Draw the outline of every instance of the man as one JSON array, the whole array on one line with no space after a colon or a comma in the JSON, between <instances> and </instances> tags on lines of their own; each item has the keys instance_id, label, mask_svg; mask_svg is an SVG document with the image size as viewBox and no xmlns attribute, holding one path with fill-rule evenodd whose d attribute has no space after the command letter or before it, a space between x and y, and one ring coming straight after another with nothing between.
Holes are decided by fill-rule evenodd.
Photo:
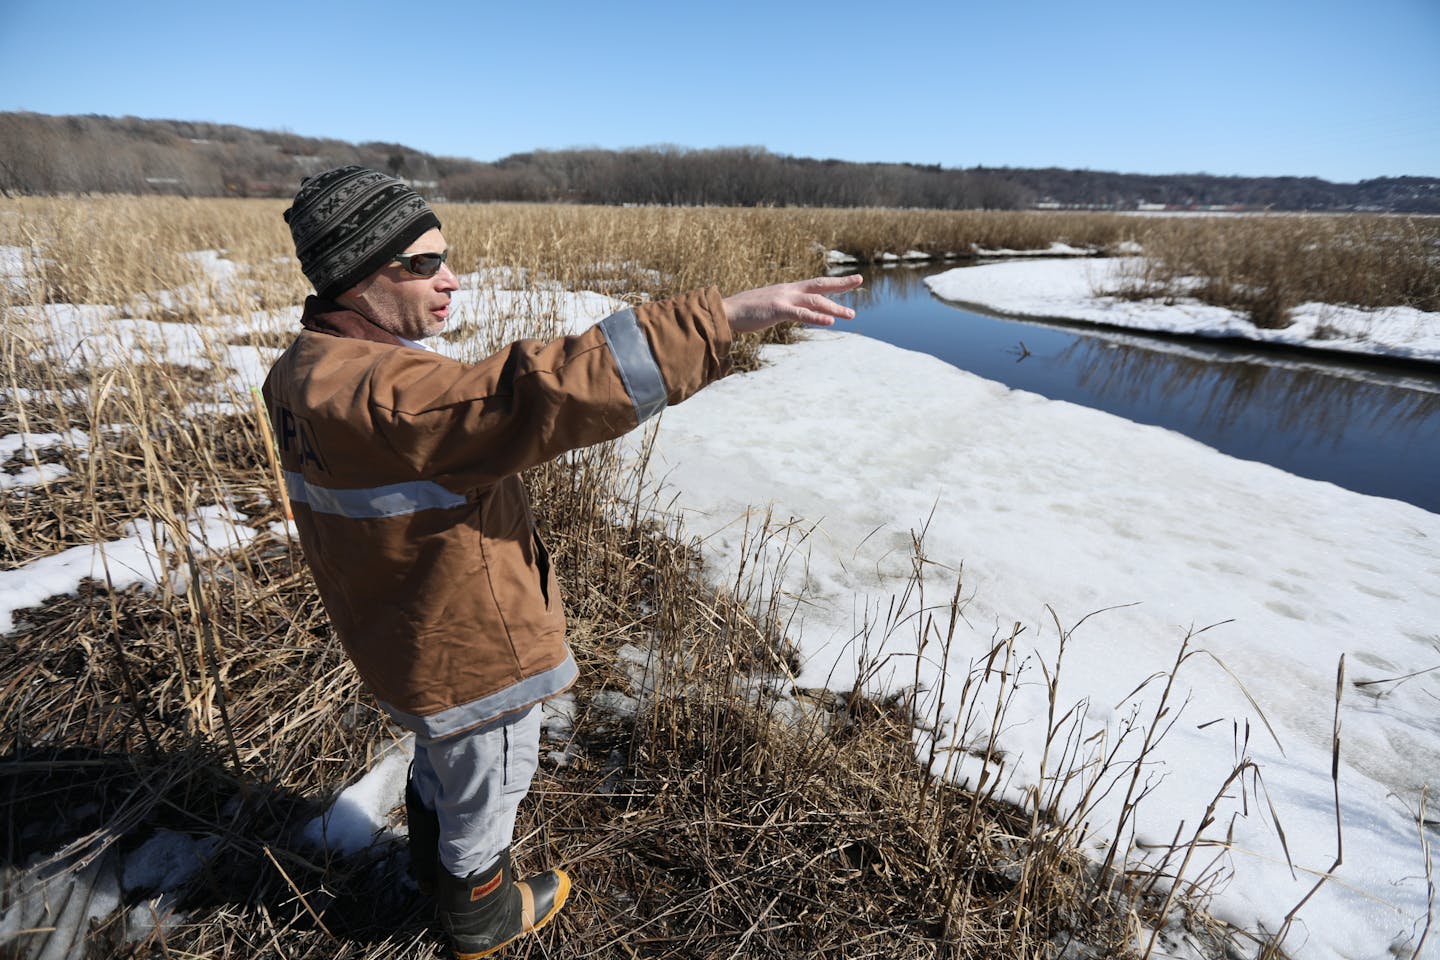
<instances>
[{"instance_id":1,"label":"man","mask_svg":"<svg viewBox=\"0 0 1440 960\"><path fill-rule=\"evenodd\" d=\"M417 342L445 330L457 278L445 262L450 252L432 209L400 180L350 165L305 180L286 214L302 269L317 291L304 305L301 334L273 366L263 387L303 548L335 630L365 682L395 721L415 734L415 759L406 795L413 872L422 889L436 894L443 923L461 960L487 955L551 920L569 895L570 879L558 868L520 882L511 877L509 850L516 812L537 767L540 702L570 687L578 672L566 645L558 586L518 473L578 447L616 437L730 372L731 333L761 330L785 319L825 326L854 313L824 296L858 287L859 277L819 279L752 290L724 299L712 288L618 312L582 333L549 342L519 341L472 366L432 353Z\"/></svg>"}]
</instances>

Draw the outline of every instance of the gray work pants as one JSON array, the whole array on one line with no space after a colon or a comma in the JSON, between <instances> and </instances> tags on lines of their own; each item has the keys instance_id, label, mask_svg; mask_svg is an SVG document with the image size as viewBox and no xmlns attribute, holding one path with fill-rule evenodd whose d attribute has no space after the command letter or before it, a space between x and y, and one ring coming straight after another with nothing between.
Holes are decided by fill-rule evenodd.
<instances>
[{"instance_id":1,"label":"gray work pants","mask_svg":"<svg viewBox=\"0 0 1440 960\"><path fill-rule=\"evenodd\" d=\"M439 856L442 867L453 876L461 879L491 867L511 844L518 805L525 798L538 765L541 708L538 704L525 711L504 717L472 731L442 740L432 740L417 734L412 778L421 801L438 815L440 833Z\"/></svg>"}]
</instances>

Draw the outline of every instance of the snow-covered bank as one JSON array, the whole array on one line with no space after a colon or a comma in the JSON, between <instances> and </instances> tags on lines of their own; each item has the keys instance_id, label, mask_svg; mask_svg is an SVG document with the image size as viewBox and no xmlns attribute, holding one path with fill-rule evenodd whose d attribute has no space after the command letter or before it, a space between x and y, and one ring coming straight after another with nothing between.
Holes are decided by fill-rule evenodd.
<instances>
[{"instance_id":1,"label":"snow-covered bank","mask_svg":"<svg viewBox=\"0 0 1440 960\"><path fill-rule=\"evenodd\" d=\"M1285 345L1436 361L1440 361L1440 315L1405 307L1370 309L1315 303L1302 304L1291 313L1291 324L1283 329L1258 328L1240 312L1185 298L1171 303L1155 300L1131 301L1095 293L1120 288L1133 261L1123 258L1074 260L1041 260L962 267L926 278L925 283L940 298L1013 316L1054 318L1205 337L1230 337Z\"/></svg>"},{"instance_id":2,"label":"snow-covered bank","mask_svg":"<svg viewBox=\"0 0 1440 960\"><path fill-rule=\"evenodd\" d=\"M1053 257L1093 257L1100 251L1092 247L1078 247L1059 241L1053 241L1046 248L1032 249L985 248L973 243L965 252L949 251L937 254L916 249L910 249L898 254L888 251L881 252L873 256L873 263L887 266L936 260L949 260L975 258L995 259ZM824 252L824 261L832 269L861 263L861 258L838 249L825 250L820 247ZM1124 241L1116 246L1112 252L1123 254L1140 253L1140 246L1132 241Z\"/></svg>"},{"instance_id":3,"label":"snow-covered bank","mask_svg":"<svg viewBox=\"0 0 1440 960\"><path fill-rule=\"evenodd\" d=\"M1345 866L1306 908L1287 946L1302 958L1372 957L1413 942L1427 909L1417 826L1407 808L1440 769L1440 720L1435 711L1440 645L1440 516L1234 459L1171 432L1005 388L930 358L857 337L827 333L800 344L767 348L768 367L716 385L664 415L651 468L704 543L706 560L718 581L733 581L747 527L765 510L818 527L788 568L786 588L800 598L791 632L806 660L801 685L850 686L863 622L884 619L888 599L910 574L910 531L926 525L926 557L964 574L965 615L951 659L947 717L969 665L1020 622L1023 650L1032 653L1001 738L1010 797L1035 781L1045 734L1046 690L1034 656L1053 664L1058 641L1046 604L1067 628L1100 608L1135 603L1091 618L1073 634L1060 678L1061 709L1082 701L1087 735L1104 727L1113 744L1136 701L1153 710L1157 687L1130 694L1147 676L1170 668L1186 631L1225 621L1192 641L1221 659L1255 698L1284 748L1273 743L1238 683L1210 658L1194 658L1181 669L1179 687L1191 699L1149 769L1155 789L1142 805L1135 836L1141 843L1168 843L1182 820L1192 829L1239 756L1232 719L1250 726L1248 753L1258 761L1299 871L1293 878L1262 798L1235 821L1230 880L1215 902L1218 915L1250 929L1273 929L1334 856L1334 824L1329 808L1331 716L1338 658L1347 655L1341 783L1345 817ZM914 681L915 661L901 656L879 678L893 688ZM1113 834L1115 809L1102 804L1091 827L1097 843ZM930 603L948 601L954 579L932 566ZM933 647L918 670L923 684L936 690L941 667ZM900 630L884 652L914 651L913 631ZM1238 797L1221 808L1217 837L1241 807ZM975 780L977 760L966 756L958 775Z\"/></svg>"},{"instance_id":4,"label":"snow-covered bank","mask_svg":"<svg viewBox=\"0 0 1440 960\"><path fill-rule=\"evenodd\" d=\"M975 247L974 252L976 256L984 258L1009 258L1048 257L1089 257L1097 252L1091 247L1078 247L1054 240L1047 248L1030 250L1003 248L991 249Z\"/></svg>"}]
</instances>

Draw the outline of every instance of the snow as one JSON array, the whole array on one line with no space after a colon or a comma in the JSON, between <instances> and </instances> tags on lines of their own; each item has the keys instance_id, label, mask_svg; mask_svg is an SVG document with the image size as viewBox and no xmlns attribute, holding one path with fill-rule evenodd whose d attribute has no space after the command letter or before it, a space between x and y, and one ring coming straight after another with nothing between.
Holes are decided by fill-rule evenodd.
<instances>
[{"instance_id":1,"label":"snow","mask_svg":"<svg viewBox=\"0 0 1440 960\"><path fill-rule=\"evenodd\" d=\"M15 611L40 605L49 597L76 593L84 580L92 579L107 583L117 591L138 584L152 589L167 581L172 589L183 590L188 583L188 564L175 555L176 546L168 528L147 519L137 519L124 524L127 537L101 544L85 544L29 562L13 570L0 571L0 635L14 630ZM226 506L205 506L186 524L189 544L199 557L218 555L238 549L256 536L256 531L241 524L245 517Z\"/></svg>"},{"instance_id":2,"label":"snow","mask_svg":"<svg viewBox=\"0 0 1440 960\"><path fill-rule=\"evenodd\" d=\"M541 724L548 739L562 741L570 739L574 729L577 706L574 694L570 691L550 698L542 702L542 717Z\"/></svg>"},{"instance_id":3,"label":"snow","mask_svg":"<svg viewBox=\"0 0 1440 960\"><path fill-rule=\"evenodd\" d=\"M1136 262L1128 257L1074 261L1049 260L962 267L926 278L926 285L940 298L1013 316L1055 318L1206 337L1229 337L1295 346L1440 361L1440 314L1403 307L1371 309L1311 303L1302 304L1292 312L1290 325L1283 329L1259 329L1241 312L1184 298L1170 304L1157 300L1131 301L1095 293L1119 288Z\"/></svg>"},{"instance_id":4,"label":"snow","mask_svg":"<svg viewBox=\"0 0 1440 960\"><path fill-rule=\"evenodd\" d=\"M87 864L68 859L51 863L38 859L29 865L12 888L16 895L0 914L0 952L12 957L11 948L23 949L39 960L57 960L84 955L91 921L105 918L121 905L121 893L115 852L108 849ZM43 937L43 945L35 941Z\"/></svg>"},{"instance_id":5,"label":"snow","mask_svg":"<svg viewBox=\"0 0 1440 960\"><path fill-rule=\"evenodd\" d=\"M83 448L88 445L88 435L82 431L73 429L65 433L18 433L0 437L0 463L19 454L27 455L56 446L70 446Z\"/></svg>"},{"instance_id":6,"label":"snow","mask_svg":"<svg viewBox=\"0 0 1440 960\"><path fill-rule=\"evenodd\" d=\"M409 766L414 754L413 736L407 736L388 745L366 773L338 795L324 813L307 824L301 833L305 841L317 847L342 855L351 855L371 847L380 837L393 837L398 835L387 826L388 812L403 801Z\"/></svg>"},{"instance_id":7,"label":"snow","mask_svg":"<svg viewBox=\"0 0 1440 960\"><path fill-rule=\"evenodd\" d=\"M25 292L28 254L25 248L8 245L0 245L0 295L19 295Z\"/></svg>"},{"instance_id":8,"label":"snow","mask_svg":"<svg viewBox=\"0 0 1440 960\"><path fill-rule=\"evenodd\" d=\"M858 258L839 250L828 250L825 254L825 262L832 265L851 264L858 263Z\"/></svg>"},{"instance_id":9,"label":"snow","mask_svg":"<svg viewBox=\"0 0 1440 960\"><path fill-rule=\"evenodd\" d=\"M183 894L176 890L168 890L128 908L125 919L126 940L132 944L153 937L157 927L165 931L173 930L186 920L186 915L177 911Z\"/></svg>"},{"instance_id":10,"label":"snow","mask_svg":"<svg viewBox=\"0 0 1440 960\"><path fill-rule=\"evenodd\" d=\"M456 292L452 299L452 313L461 321L477 327L489 327L510 318L523 318L525 322L533 322L534 318L553 315L583 323L593 323L624 307L624 303L606 295L588 291L574 292L555 287L519 290L486 284L484 275L476 274L464 278L477 284Z\"/></svg>"},{"instance_id":11,"label":"snow","mask_svg":"<svg viewBox=\"0 0 1440 960\"><path fill-rule=\"evenodd\" d=\"M161 827L126 859L123 866L123 889L125 893L170 891L182 886L202 868L219 843L219 837L213 836L198 838Z\"/></svg>"},{"instance_id":12,"label":"snow","mask_svg":"<svg viewBox=\"0 0 1440 960\"><path fill-rule=\"evenodd\" d=\"M591 705L598 710L618 718L634 718L641 705L641 701L638 697L632 696L621 691L608 689L595 692L590 699Z\"/></svg>"},{"instance_id":13,"label":"snow","mask_svg":"<svg viewBox=\"0 0 1440 960\"><path fill-rule=\"evenodd\" d=\"M1290 946L1303 958L1373 957L1416 936L1425 915L1424 868L1411 807L1440 769L1440 557L1440 515L1229 457L1173 432L1003 387L924 356L842 333L825 332L799 344L765 347L767 367L714 385L663 416L651 465L664 503L675 497L717 583L733 582L746 551L788 558L781 583L797 604L790 631L805 660L797 685L847 689L863 669L856 656L869 643L866 686L881 692L920 684L929 709L948 668L938 766L951 756L951 776L974 783L978 759L942 748L983 742L983 730L962 730L960 692L971 667L1019 623L1016 662L1023 662L1002 734L1004 795L1016 800L1038 779L1048 705L1039 662L1055 664L1060 644L1049 607L1069 632L1059 683L1060 710L1079 702L1082 737L1101 732L1114 747L1131 714L1152 726L1161 684L1137 685L1171 665L1192 628L1191 648L1207 651L1182 665L1167 724L1185 706L1145 768L1153 792L1140 807L1133 840L1167 843L1183 820L1187 837L1238 758L1235 736L1250 731L1242 754L1257 760L1298 869L1292 878L1264 800L1251 787L1222 801L1210 836L1220 838L1237 816L1216 914L1249 930L1274 929L1334 856L1329 747L1337 662L1347 655L1340 776L1347 863L1304 909ZM911 531L924 529L928 605L946 604L962 571L964 608L947 665L935 640L916 661L915 598L888 620L899 625L885 636L886 611L911 571ZM1095 856L1114 835L1123 783L1088 814ZM788 527L763 549L755 546L765 510ZM1284 750L1273 741L1245 691L1258 703ZM1138 732L1120 749L1132 757Z\"/></svg>"},{"instance_id":14,"label":"snow","mask_svg":"<svg viewBox=\"0 0 1440 960\"><path fill-rule=\"evenodd\" d=\"M889 251L882 252L875 257L876 262L890 264L903 262L922 261L933 259L933 255L929 253L915 249L909 249L898 255ZM854 263L859 261L852 257L845 259L837 259L827 254L827 263L834 264ZM831 253L839 253L837 250ZM847 255L839 254L843 257Z\"/></svg>"},{"instance_id":15,"label":"snow","mask_svg":"<svg viewBox=\"0 0 1440 960\"><path fill-rule=\"evenodd\" d=\"M240 275L239 265L233 261L226 259L222 251L212 250L198 250L186 253L185 256L194 266L202 271L212 282L227 282L235 279Z\"/></svg>"},{"instance_id":16,"label":"snow","mask_svg":"<svg viewBox=\"0 0 1440 960\"><path fill-rule=\"evenodd\" d=\"M272 522L266 529L276 538L299 541L299 534L298 527L292 519Z\"/></svg>"},{"instance_id":17,"label":"snow","mask_svg":"<svg viewBox=\"0 0 1440 960\"><path fill-rule=\"evenodd\" d=\"M206 250L186 253L201 275L200 281L139 298L123 307L114 305L53 303L10 307L9 321L29 328L34 342L45 344L55 368L87 375L125 363L162 363L222 374L216 387L220 394L240 396L263 380L279 349L226 342L252 332L272 332L297 328L294 309L227 314L219 312L219 302L241 302L249 290L237 264L218 251ZM135 316L154 310L188 307L216 312L203 323L153 320ZM212 414L240 412L249 408L247 404L212 404L206 412ZM11 399L53 401L54 394L11 391Z\"/></svg>"},{"instance_id":18,"label":"snow","mask_svg":"<svg viewBox=\"0 0 1440 960\"><path fill-rule=\"evenodd\" d=\"M278 350L224 342L245 332L275 328L277 315L258 312L246 318L221 317L228 327L219 333L213 326L190 323L157 321L124 316L118 308L101 305L48 304L38 307L12 307L11 316L37 330L61 369L84 374L125 362L138 364L162 363L202 370L219 370L229 377L221 379L219 390L240 394L262 381ZM293 317L287 313L286 322L293 324Z\"/></svg>"},{"instance_id":19,"label":"snow","mask_svg":"<svg viewBox=\"0 0 1440 960\"><path fill-rule=\"evenodd\" d=\"M1083 248L1056 241L1043 249L1021 250L1004 248L996 249L981 248L977 244L973 249L976 256L991 258L1014 257L1092 257L1096 251L1092 248Z\"/></svg>"},{"instance_id":20,"label":"snow","mask_svg":"<svg viewBox=\"0 0 1440 960\"><path fill-rule=\"evenodd\" d=\"M1131 945L1136 954L1144 957L1153 940L1153 949L1149 956L1156 960L1207 960L1214 955L1213 951L1207 950L1195 941L1194 937L1184 930L1179 922L1173 922L1157 933L1153 928L1141 925L1138 933Z\"/></svg>"},{"instance_id":21,"label":"snow","mask_svg":"<svg viewBox=\"0 0 1440 960\"><path fill-rule=\"evenodd\" d=\"M151 934L157 925L170 930L184 919L176 910L182 896L181 888L197 875L219 846L219 836L196 837L161 828L131 853L122 857L114 846L91 858L87 854L51 861L39 853L23 872L6 877L15 897L0 913L0 944L17 951L14 956L53 957L79 956L85 951L92 921L102 920L129 901L140 900L125 911L124 926L125 940L133 943Z\"/></svg>"},{"instance_id":22,"label":"snow","mask_svg":"<svg viewBox=\"0 0 1440 960\"><path fill-rule=\"evenodd\" d=\"M0 491L24 487L41 486L70 474L69 468L58 464L41 464L37 466L27 466L14 473L0 472Z\"/></svg>"},{"instance_id":23,"label":"snow","mask_svg":"<svg viewBox=\"0 0 1440 960\"><path fill-rule=\"evenodd\" d=\"M161 321L126 316L126 311L111 305L46 304L10 308L10 318L31 328L36 342L45 343L61 369L85 374L121 363L163 363L220 374L217 395L241 398L193 405L188 412L196 416L246 413L253 408L247 392L261 384L281 349L226 343L249 332L299 331L296 310L255 311L245 315L220 315L204 323ZM514 336L534 335L536 318L553 318L561 329L580 329L624 307L626 303L600 293L566 291L557 284L535 284L521 271L497 268L460 275L461 288L451 298L451 328L444 337L428 340L426 345L447 355L463 358L488 353L487 344L513 326ZM209 286L197 285L155 295L147 302L130 305L137 313L157 304L162 306L208 298L210 290L236 283L236 266L213 251L197 251L189 255L204 270ZM12 400L52 401L52 395L10 391Z\"/></svg>"},{"instance_id":24,"label":"snow","mask_svg":"<svg viewBox=\"0 0 1440 960\"><path fill-rule=\"evenodd\" d=\"M226 258L223 251L211 250L189 251L183 255L201 275L201 279L170 290L165 290L137 297L127 306L127 311L144 314L155 309L166 311L190 311L199 315L224 313L221 303L239 303L251 286L242 276L240 265Z\"/></svg>"},{"instance_id":25,"label":"snow","mask_svg":"<svg viewBox=\"0 0 1440 960\"><path fill-rule=\"evenodd\" d=\"M88 444L88 436L82 431L72 429L63 434L53 433L19 433L0 437L0 466L17 457L32 458L39 452L55 446L69 446L84 449ZM0 491L26 487L41 486L69 475L71 471L62 464L41 463L25 465L15 472L0 472Z\"/></svg>"},{"instance_id":26,"label":"snow","mask_svg":"<svg viewBox=\"0 0 1440 960\"><path fill-rule=\"evenodd\" d=\"M464 275L460 278L462 287L451 298L452 325L443 336L426 340L425 346L456 359L471 360L488 355L492 348L514 338L578 332L628 306L624 301L592 291L568 291L555 284L538 284L522 289L525 277L516 271L495 269Z\"/></svg>"},{"instance_id":27,"label":"snow","mask_svg":"<svg viewBox=\"0 0 1440 960\"><path fill-rule=\"evenodd\" d=\"M27 254L25 248L11 245L0 245L0 279L23 278L26 272L26 262Z\"/></svg>"}]
</instances>

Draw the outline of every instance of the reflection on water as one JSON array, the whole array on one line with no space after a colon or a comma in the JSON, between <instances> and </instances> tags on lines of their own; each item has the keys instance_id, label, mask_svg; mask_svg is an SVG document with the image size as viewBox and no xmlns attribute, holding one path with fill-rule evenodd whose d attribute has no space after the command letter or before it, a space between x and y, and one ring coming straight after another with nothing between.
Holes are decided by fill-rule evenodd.
<instances>
[{"instance_id":1,"label":"reflection on water","mask_svg":"<svg viewBox=\"0 0 1440 960\"><path fill-rule=\"evenodd\" d=\"M1223 433L1242 428L1247 420L1271 433L1282 433L1294 442L1314 442L1335 449L1353 429L1384 433L1420 423L1440 412L1440 393L1433 389L1397 389L1393 383L1338 376L1320 366L1268 358L1251 352L1227 355L1223 349L1197 355L1144 343L1142 338L1120 337L1078 337L1061 352L1061 359L1076 366L1079 386L1110 402L1159 408L1188 408L1209 433Z\"/></svg>"},{"instance_id":2,"label":"reflection on water","mask_svg":"<svg viewBox=\"0 0 1440 960\"><path fill-rule=\"evenodd\" d=\"M867 285L850 300L860 315L845 328L941 359L1007 385L1177 430L1231 455L1266 462L1296 474L1329 481L1362 492L1401 499L1440 513L1440 371L1398 369L1369 361L1329 360L1298 352L1261 351L1212 342L1174 339L989 317L948 305L932 297L922 278L948 267L867 269Z\"/></svg>"}]
</instances>

